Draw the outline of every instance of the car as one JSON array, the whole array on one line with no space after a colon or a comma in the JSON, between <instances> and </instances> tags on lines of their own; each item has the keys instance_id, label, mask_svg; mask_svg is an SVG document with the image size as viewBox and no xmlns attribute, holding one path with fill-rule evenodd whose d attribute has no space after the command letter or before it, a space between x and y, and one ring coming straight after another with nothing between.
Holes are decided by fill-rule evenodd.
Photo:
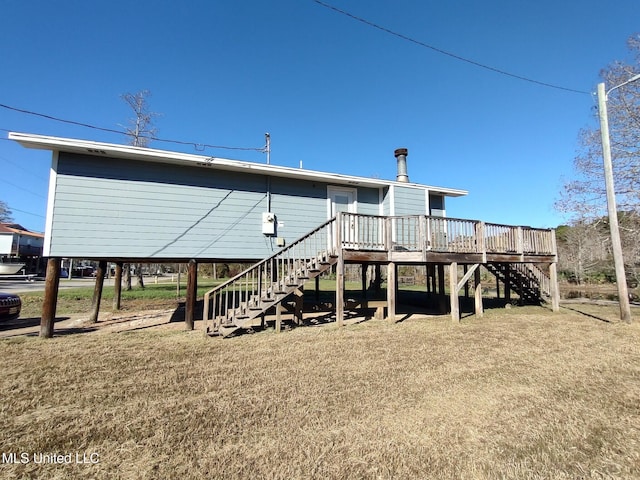
<instances>
[{"instance_id":1,"label":"car","mask_svg":"<svg viewBox=\"0 0 640 480\"><path fill-rule=\"evenodd\" d=\"M19 317L22 305L21 299L18 295L7 293L0 292L0 320L11 320L15 319Z\"/></svg>"}]
</instances>

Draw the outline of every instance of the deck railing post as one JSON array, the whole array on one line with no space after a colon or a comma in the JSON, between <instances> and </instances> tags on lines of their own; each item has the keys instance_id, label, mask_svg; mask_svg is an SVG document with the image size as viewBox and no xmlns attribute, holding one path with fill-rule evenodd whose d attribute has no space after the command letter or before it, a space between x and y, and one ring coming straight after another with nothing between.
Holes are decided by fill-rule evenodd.
<instances>
[{"instance_id":1,"label":"deck railing post","mask_svg":"<svg viewBox=\"0 0 640 480\"><path fill-rule=\"evenodd\" d=\"M524 253L523 229L520 225L519 225L516 229L516 252L520 254Z\"/></svg>"},{"instance_id":2,"label":"deck railing post","mask_svg":"<svg viewBox=\"0 0 640 480\"><path fill-rule=\"evenodd\" d=\"M386 217L384 221L385 227L385 236L384 241L385 245L384 246L389 258L390 258L391 254L392 246L392 229L393 231L392 222L392 217Z\"/></svg>"},{"instance_id":3,"label":"deck railing post","mask_svg":"<svg viewBox=\"0 0 640 480\"><path fill-rule=\"evenodd\" d=\"M483 263L486 263L486 253L485 230L485 222L480 221L475 224L476 249L476 253L480 253L483 254Z\"/></svg>"},{"instance_id":4,"label":"deck railing post","mask_svg":"<svg viewBox=\"0 0 640 480\"><path fill-rule=\"evenodd\" d=\"M426 216L419 216L419 237L418 244L422 253L422 257L425 258L427 249L427 218Z\"/></svg>"}]
</instances>

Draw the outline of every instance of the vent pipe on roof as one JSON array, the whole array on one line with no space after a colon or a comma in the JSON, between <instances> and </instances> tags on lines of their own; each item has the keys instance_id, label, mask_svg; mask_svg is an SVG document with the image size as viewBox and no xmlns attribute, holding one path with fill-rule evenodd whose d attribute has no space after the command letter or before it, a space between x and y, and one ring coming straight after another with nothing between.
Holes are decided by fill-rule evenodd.
<instances>
[{"instance_id":1,"label":"vent pipe on roof","mask_svg":"<svg viewBox=\"0 0 640 480\"><path fill-rule=\"evenodd\" d=\"M406 158L408 154L408 150L405 148L399 148L394 151L394 155L397 160L397 174L396 181L405 183L409 182L409 178L407 174L407 167Z\"/></svg>"}]
</instances>

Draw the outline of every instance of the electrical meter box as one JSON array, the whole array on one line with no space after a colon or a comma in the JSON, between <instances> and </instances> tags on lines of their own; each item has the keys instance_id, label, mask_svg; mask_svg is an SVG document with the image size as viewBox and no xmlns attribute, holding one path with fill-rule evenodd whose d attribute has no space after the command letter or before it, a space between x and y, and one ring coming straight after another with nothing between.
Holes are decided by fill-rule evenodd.
<instances>
[{"instance_id":1,"label":"electrical meter box","mask_svg":"<svg viewBox=\"0 0 640 480\"><path fill-rule=\"evenodd\" d=\"M262 233L266 235L275 235L276 229L276 218L274 213L270 212L262 212Z\"/></svg>"}]
</instances>

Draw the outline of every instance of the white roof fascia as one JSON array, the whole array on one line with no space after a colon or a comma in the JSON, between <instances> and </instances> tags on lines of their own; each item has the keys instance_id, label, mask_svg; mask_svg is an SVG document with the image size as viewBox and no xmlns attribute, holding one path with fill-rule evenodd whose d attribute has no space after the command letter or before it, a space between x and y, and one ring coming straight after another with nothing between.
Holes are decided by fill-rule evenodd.
<instances>
[{"instance_id":1,"label":"white roof fascia","mask_svg":"<svg viewBox=\"0 0 640 480\"><path fill-rule=\"evenodd\" d=\"M165 163L195 166L240 172L249 172L277 177L292 178L354 186L375 187L396 185L423 189L427 189L431 192L453 197L468 195L468 191L464 190L442 187L436 187L413 183L408 183L331 173L288 167L214 157L124 145L23 133L15 132L9 132L8 139L16 141L26 148L41 149L61 152L77 153L158 163Z\"/></svg>"}]
</instances>

